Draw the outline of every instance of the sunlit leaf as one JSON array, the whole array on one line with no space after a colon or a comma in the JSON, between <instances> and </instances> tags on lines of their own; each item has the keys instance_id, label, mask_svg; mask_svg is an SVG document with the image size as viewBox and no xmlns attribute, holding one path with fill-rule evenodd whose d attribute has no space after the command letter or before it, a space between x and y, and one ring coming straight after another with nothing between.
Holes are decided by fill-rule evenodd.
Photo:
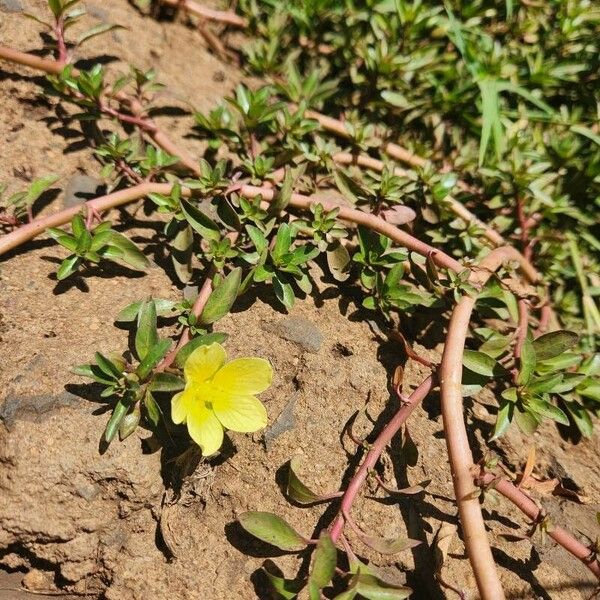
<instances>
[{"instance_id":1,"label":"sunlit leaf","mask_svg":"<svg viewBox=\"0 0 600 600\"><path fill-rule=\"evenodd\" d=\"M298 551L305 547L306 543L303 537L299 534L285 521L276 515L266 512L247 512L239 515L238 520L241 526L249 533L261 540L283 550L290 551Z\"/></svg>"}]
</instances>

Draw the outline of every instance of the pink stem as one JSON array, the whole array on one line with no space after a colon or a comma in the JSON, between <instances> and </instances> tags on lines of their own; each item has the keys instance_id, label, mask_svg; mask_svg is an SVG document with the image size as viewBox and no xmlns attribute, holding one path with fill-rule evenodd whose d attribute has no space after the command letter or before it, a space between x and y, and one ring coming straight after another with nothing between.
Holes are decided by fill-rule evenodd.
<instances>
[{"instance_id":1,"label":"pink stem","mask_svg":"<svg viewBox=\"0 0 600 600\"><path fill-rule=\"evenodd\" d=\"M413 411L422 401L432 389L434 382L434 377L429 375L413 392L396 413L380 434L369 450L365 459L347 487L341 502L340 511L330 530L332 539L336 543L343 531L346 520L345 515L349 515L353 503L370 470L374 468L383 451L405 422Z\"/></svg>"},{"instance_id":2,"label":"pink stem","mask_svg":"<svg viewBox=\"0 0 600 600\"><path fill-rule=\"evenodd\" d=\"M248 24L246 19L231 11L222 11L213 9L203 6L192 0L161 0L161 3L176 7L181 7L186 11L202 18L242 28L245 28Z\"/></svg>"},{"instance_id":3,"label":"pink stem","mask_svg":"<svg viewBox=\"0 0 600 600\"><path fill-rule=\"evenodd\" d=\"M463 296L454 309L449 324L440 370L440 386L443 421L457 504L466 548L475 576L482 600L501 600L505 598L488 541L483 518L472 475L474 464L466 429L462 393L462 368L464 348L472 311L475 305L476 298L469 296ZM481 287L502 264L521 256L517 251L510 247L502 247L492 251L472 272L470 280L475 287Z\"/></svg>"},{"instance_id":4,"label":"pink stem","mask_svg":"<svg viewBox=\"0 0 600 600\"><path fill-rule=\"evenodd\" d=\"M56 37L58 54L57 62L63 66L67 64L68 58L68 53L65 41L64 34L64 22L63 17L59 17L56 21L54 32Z\"/></svg>"},{"instance_id":5,"label":"pink stem","mask_svg":"<svg viewBox=\"0 0 600 600\"><path fill-rule=\"evenodd\" d=\"M521 490L506 479L500 478L491 473L487 473L478 479L478 483L484 486L492 484L494 489L507 498L534 522L536 522L544 515L539 507ZM600 564L595 556L587 546L582 543L566 530L558 526L553 525L547 532L551 538L584 564L599 580L600 578Z\"/></svg>"},{"instance_id":6,"label":"pink stem","mask_svg":"<svg viewBox=\"0 0 600 600\"><path fill-rule=\"evenodd\" d=\"M178 146L148 118L144 118L144 129L157 146L173 156L177 156L182 164L195 174L200 175L199 166L194 158L186 151ZM64 68L64 64L54 61L45 59L26 53L21 52L4 46L0 46L0 59L25 66L51 74L60 74ZM123 91L111 95L112 98L129 107L135 118L139 118L143 112L143 108L138 100L128 97ZM80 72L76 69L72 69L72 75L76 77ZM122 113L118 113L117 118L121 118ZM136 120L134 124L138 125L141 123Z\"/></svg>"}]
</instances>

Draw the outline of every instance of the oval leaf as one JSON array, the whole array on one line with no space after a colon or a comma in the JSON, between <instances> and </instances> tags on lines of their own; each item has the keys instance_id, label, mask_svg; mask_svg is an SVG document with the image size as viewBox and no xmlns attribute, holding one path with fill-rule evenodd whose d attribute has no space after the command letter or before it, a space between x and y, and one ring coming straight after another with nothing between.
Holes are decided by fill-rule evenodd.
<instances>
[{"instance_id":1,"label":"oval leaf","mask_svg":"<svg viewBox=\"0 0 600 600\"><path fill-rule=\"evenodd\" d=\"M489 377L493 377L501 375L504 370L493 358L482 352L470 350L464 350L463 363L466 368L475 373Z\"/></svg>"},{"instance_id":2,"label":"oval leaf","mask_svg":"<svg viewBox=\"0 0 600 600\"><path fill-rule=\"evenodd\" d=\"M323 532L319 539L314 556L312 570L309 581L311 585L315 586L320 590L329 584L334 575L337 562L337 550L328 532Z\"/></svg>"},{"instance_id":3,"label":"oval leaf","mask_svg":"<svg viewBox=\"0 0 600 600\"><path fill-rule=\"evenodd\" d=\"M135 347L138 358L142 361L150 351L158 342L156 305L153 300L145 300L142 304L138 312L137 319L137 329L135 337Z\"/></svg>"},{"instance_id":4,"label":"oval leaf","mask_svg":"<svg viewBox=\"0 0 600 600\"><path fill-rule=\"evenodd\" d=\"M367 536L363 535L359 537L363 543L381 554L387 555L392 554L396 554L415 547L421 544L421 541L412 539L402 536L395 539L388 539L376 536Z\"/></svg>"},{"instance_id":5,"label":"oval leaf","mask_svg":"<svg viewBox=\"0 0 600 600\"><path fill-rule=\"evenodd\" d=\"M304 548L306 545L305 539L292 528L288 523L278 516L271 513L257 511L243 513L238 518L240 525L249 533L261 540L276 547L286 551L298 551Z\"/></svg>"},{"instance_id":6,"label":"oval leaf","mask_svg":"<svg viewBox=\"0 0 600 600\"><path fill-rule=\"evenodd\" d=\"M197 231L202 237L209 240L218 241L220 240L221 236L219 229L216 223L195 206L185 199L181 199L181 205L182 211L186 219L193 229Z\"/></svg>"},{"instance_id":7,"label":"oval leaf","mask_svg":"<svg viewBox=\"0 0 600 600\"><path fill-rule=\"evenodd\" d=\"M322 499L305 485L296 475L296 471L299 467L299 459L295 457L289 461L288 478L286 492L290 499L299 504L304 505L315 503Z\"/></svg>"},{"instance_id":8,"label":"oval leaf","mask_svg":"<svg viewBox=\"0 0 600 600\"><path fill-rule=\"evenodd\" d=\"M537 338L533 342L533 347L538 360L546 360L554 358L573 347L578 342L579 336L573 332L564 330L560 330L545 334Z\"/></svg>"}]
</instances>

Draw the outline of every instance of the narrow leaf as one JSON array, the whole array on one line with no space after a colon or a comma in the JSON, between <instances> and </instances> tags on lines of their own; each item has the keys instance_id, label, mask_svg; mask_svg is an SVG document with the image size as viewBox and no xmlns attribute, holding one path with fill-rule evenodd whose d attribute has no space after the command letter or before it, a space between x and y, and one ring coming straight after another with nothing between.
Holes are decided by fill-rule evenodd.
<instances>
[{"instance_id":1,"label":"narrow leaf","mask_svg":"<svg viewBox=\"0 0 600 600\"><path fill-rule=\"evenodd\" d=\"M151 299L143 302L138 313L137 322L137 329L135 339L135 347L138 357L142 362L148 353L158 342L156 305L153 300Z\"/></svg>"},{"instance_id":2,"label":"narrow leaf","mask_svg":"<svg viewBox=\"0 0 600 600\"><path fill-rule=\"evenodd\" d=\"M188 201L182 198L181 202L181 206L183 213L191 227L195 230L204 238L209 240L220 241L221 235L217 224L200 210Z\"/></svg>"},{"instance_id":3,"label":"narrow leaf","mask_svg":"<svg viewBox=\"0 0 600 600\"><path fill-rule=\"evenodd\" d=\"M242 269L239 266L230 272L213 291L209 297L198 321L205 325L212 324L220 319L228 313L236 300L239 288L241 283Z\"/></svg>"}]
</instances>

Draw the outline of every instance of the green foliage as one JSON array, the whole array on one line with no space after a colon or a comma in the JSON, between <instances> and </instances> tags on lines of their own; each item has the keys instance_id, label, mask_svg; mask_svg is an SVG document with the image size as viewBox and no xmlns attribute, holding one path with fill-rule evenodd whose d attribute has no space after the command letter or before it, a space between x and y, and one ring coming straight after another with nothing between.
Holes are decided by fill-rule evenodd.
<instances>
[{"instance_id":1,"label":"green foliage","mask_svg":"<svg viewBox=\"0 0 600 600\"><path fill-rule=\"evenodd\" d=\"M59 32L61 37L83 17L87 13L80 0L47 0L48 8L53 18L53 22L41 18L34 14L28 13L23 13L29 18L44 26L50 32L56 33ZM122 25L107 23L99 23L79 35L75 42L68 44L69 47L77 47L93 38L117 29L124 29Z\"/></svg>"},{"instance_id":2,"label":"green foliage","mask_svg":"<svg viewBox=\"0 0 600 600\"><path fill-rule=\"evenodd\" d=\"M0 224L5 224L15 226L29 215L32 215L32 210L33 206L40 196L50 188L59 180L59 176L55 175L49 175L33 180L26 190L13 194L6 199L2 198L5 187L0 185Z\"/></svg>"},{"instance_id":3,"label":"green foliage","mask_svg":"<svg viewBox=\"0 0 600 600\"><path fill-rule=\"evenodd\" d=\"M71 253L60 265L57 272L57 280L63 280L78 272L81 267L89 263L96 264L106 260L125 264L136 269L144 269L149 265L149 261L141 251L127 237L113 229L111 222L105 221L90 229L82 216L79 214L74 216L71 222L71 233L55 228L47 229L48 234Z\"/></svg>"}]
</instances>

